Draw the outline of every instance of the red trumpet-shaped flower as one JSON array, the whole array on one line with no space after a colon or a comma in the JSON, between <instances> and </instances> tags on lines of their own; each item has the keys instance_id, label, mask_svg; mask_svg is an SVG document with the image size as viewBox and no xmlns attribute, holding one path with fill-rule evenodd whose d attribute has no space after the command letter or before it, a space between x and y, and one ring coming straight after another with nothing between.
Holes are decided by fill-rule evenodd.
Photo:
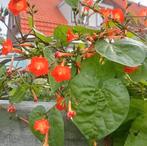
<instances>
[{"instance_id":1,"label":"red trumpet-shaped flower","mask_svg":"<svg viewBox=\"0 0 147 146\"><path fill-rule=\"evenodd\" d=\"M68 104L68 109L67 116L70 120L71 119L76 116L76 112L72 110L71 105L71 101L69 101Z\"/></svg>"},{"instance_id":2,"label":"red trumpet-shaped flower","mask_svg":"<svg viewBox=\"0 0 147 146\"><path fill-rule=\"evenodd\" d=\"M130 74L134 72L138 69L138 66L134 67L130 67L126 66L124 68L124 72L128 74Z\"/></svg>"},{"instance_id":3,"label":"red trumpet-shaped flower","mask_svg":"<svg viewBox=\"0 0 147 146\"><path fill-rule=\"evenodd\" d=\"M16 112L16 108L13 104L9 104L7 108L7 112L12 113Z\"/></svg>"},{"instance_id":4,"label":"red trumpet-shaped flower","mask_svg":"<svg viewBox=\"0 0 147 146\"><path fill-rule=\"evenodd\" d=\"M34 74L34 75L38 77L39 76L45 75L48 74L49 68L48 60L46 58L42 57L33 57L30 64L28 65L27 70Z\"/></svg>"},{"instance_id":5,"label":"red trumpet-shaped flower","mask_svg":"<svg viewBox=\"0 0 147 146\"><path fill-rule=\"evenodd\" d=\"M100 12L103 16L103 17L107 18L111 15L112 11L112 9L106 8L100 8L99 12L100 10Z\"/></svg>"},{"instance_id":6,"label":"red trumpet-shaped flower","mask_svg":"<svg viewBox=\"0 0 147 146\"><path fill-rule=\"evenodd\" d=\"M6 55L11 52L12 52L13 48L13 45L11 40L9 39L5 40L2 44L2 55Z\"/></svg>"},{"instance_id":7,"label":"red trumpet-shaped flower","mask_svg":"<svg viewBox=\"0 0 147 146\"><path fill-rule=\"evenodd\" d=\"M48 120L43 118L43 119L36 120L34 124L34 128L35 130L40 132L40 133L44 135L47 134L50 127L49 121Z\"/></svg>"},{"instance_id":8,"label":"red trumpet-shaped flower","mask_svg":"<svg viewBox=\"0 0 147 146\"><path fill-rule=\"evenodd\" d=\"M22 50L15 48L13 48L13 44L11 40L9 39L5 40L2 44L2 55L7 55L9 53L19 53L19 54L23 53Z\"/></svg>"},{"instance_id":9,"label":"red trumpet-shaped flower","mask_svg":"<svg viewBox=\"0 0 147 146\"><path fill-rule=\"evenodd\" d=\"M67 57L71 57L75 55L73 53L69 53L57 51L55 54L55 58Z\"/></svg>"},{"instance_id":10,"label":"red trumpet-shaped flower","mask_svg":"<svg viewBox=\"0 0 147 146\"><path fill-rule=\"evenodd\" d=\"M56 99L57 97L56 102L56 108L60 111L67 109L66 108L65 100L64 97L60 96L61 95L56 94Z\"/></svg>"},{"instance_id":11,"label":"red trumpet-shaped flower","mask_svg":"<svg viewBox=\"0 0 147 146\"><path fill-rule=\"evenodd\" d=\"M67 66L59 65L57 66L52 70L51 75L56 81L57 82L61 82L66 80L70 80L71 78L71 69Z\"/></svg>"},{"instance_id":12,"label":"red trumpet-shaped flower","mask_svg":"<svg viewBox=\"0 0 147 146\"><path fill-rule=\"evenodd\" d=\"M8 8L13 14L14 15L16 16L19 15L20 12L25 11L26 11L27 7L27 1L25 0L10 0L9 5L8 3Z\"/></svg>"},{"instance_id":13,"label":"red trumpet-shaped flower","mask_svg":"<svg viewBox=\"0 0 147 146\"><path fill-rule=\"evenodd\" d=\"M112 12L112 18L117 21L121 23L123 23L125 18L124 15L123 11L121 9L117 8L115 9L113 9Z\"/></svg>"},{"instance_id":14,"label":"red trumpet-shaped flower","mask_svg":"<svg viewBox=\"0 0 147 146\"><path fill-rule=\"evenodd\" d=\"M93 0L83 0L83 3L89 6L93 6L94 2ZM86 7L85 5L84 10L85 11L89 11L89 7Z\"/></svg>"},{"instance_id":15,"label":"red trumpet-shaped flower","mask_svg":"<svg viewBox=\"0 0 147 146\"><path fill-rule=\"evenodd\" d=\"M79 35L74 34L71 29L68 29L67 34L67 42L71 42L79 37L77 36Z\"/></svg>"}]
</instances>

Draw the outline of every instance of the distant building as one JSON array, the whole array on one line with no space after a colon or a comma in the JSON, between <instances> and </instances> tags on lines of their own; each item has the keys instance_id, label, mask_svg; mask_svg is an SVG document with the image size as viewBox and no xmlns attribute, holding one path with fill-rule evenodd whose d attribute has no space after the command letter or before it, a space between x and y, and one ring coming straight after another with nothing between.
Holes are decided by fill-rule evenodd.
<instances>
[{"instance_id":1,"label":"distant building","mask_svg":"<svg viewBox=\"0 0 147 146\"><path fill-rule=\"evenodd\" d=\"M74 25L74 20L72 10L70 6L66 4L63 0L43 0L43 2L42 2L39 0L30 0L30 3L35 5L38 11L34 18L35 20L35 25L37 29L47 35L52 35L55 28L57 26L60 24L65 24ZM89 12L91 15L91 17L90 18L85 20L86 21L85 23L91 27L96 28L98 28L103 21L103 20L100 15L91 11ZM100 5L100 6L105 8L109 8L113 9L114 8L121 8L122 10L124 9L123 4L124 6L124 0L103 0ZM22 34L26 34L30 31L28 19L28 14L25 12L23 12L17 19L19 23L21 30L24 33ZM136 3L132 3L128 10L135 15L137 15L139 14L141 10L147 10L147 7L140 5ZM12 31L14 34L18 35L18 32L17 25L12 14L10 14L9 17L9 27ZM8 37L14 39L11 35L12 34L8 33Z\"/></svg>"}]
</instances>

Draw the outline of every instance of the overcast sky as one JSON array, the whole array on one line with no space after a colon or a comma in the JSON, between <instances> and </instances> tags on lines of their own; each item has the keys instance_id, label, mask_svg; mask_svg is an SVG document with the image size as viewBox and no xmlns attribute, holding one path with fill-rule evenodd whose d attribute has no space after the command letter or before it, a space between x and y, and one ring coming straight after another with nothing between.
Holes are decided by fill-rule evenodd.
<instances>
[{"instance_id":1,"label":"overcast sky","mask_svg":"<svg viewBox=\"0 0 147 146\"><path fill-rule=\"evenodd\" d=\"M147 0L130 0L135 2L139 2L143 5L146 5L147 7Z\"/></svg>"}]
</instances>

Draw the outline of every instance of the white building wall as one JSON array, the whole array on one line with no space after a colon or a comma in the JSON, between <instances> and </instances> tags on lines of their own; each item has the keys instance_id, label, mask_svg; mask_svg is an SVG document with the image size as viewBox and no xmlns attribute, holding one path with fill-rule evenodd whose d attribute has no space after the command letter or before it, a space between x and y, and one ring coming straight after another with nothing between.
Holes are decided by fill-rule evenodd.
<instances>
[{"instance_id":1,"label":"white building wall","mask_svg":"<svg viewBox=\"0 0 147 146\"><path fill-rule=\"evenodd\" d=\"M69 25L74 25L72 13L72 10L70 6L63 1L63 2L60 3L58 7L59 7L59 9L64 16L68 22ZM103 21L102 17L97 13L93 13L93 11L91 11L88 13L92 15L91 16L88 20L87 24L91 27L98 28ZM102 7L109 8L113 9L113 7L109 5L102 3L99 5Z\"/></svg>"},{"instance_id":2,"label":"white building wall","mask_svg":"<svg viewBox=\"0 0 147 146\"><path fill-rule=\"evenodd\" d=\"M68 22L69 25L73 25L74 23L72 21L72 8L67 4L63 1L64 2L61 2L59 6L58 5L59 9Z\"/></svg>"}]
</instances>

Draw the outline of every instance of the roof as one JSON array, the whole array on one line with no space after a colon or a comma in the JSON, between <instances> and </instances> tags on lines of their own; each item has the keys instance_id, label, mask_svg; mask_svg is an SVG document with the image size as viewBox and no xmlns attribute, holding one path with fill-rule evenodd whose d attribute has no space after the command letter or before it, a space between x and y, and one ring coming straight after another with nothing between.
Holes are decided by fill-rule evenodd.
<instances>
[{"instance_id":1,"label":"roof","mask_svg":"<svg viewBox=\"0 0 147 146\"><path fill-rule=\"evenodd\" d=\"M147 7L140 4L141 3L136 3L131 1L131 5L128 9L128 11L135 15L139 15L139 13L143 10L147 10ZM104 0L103 2L107 4L111 5L115 8L119 8L117 7L124 9L125 4L125 0Z\"/></svg>"},{"instance_id":2,"label":"roof","mask_svg":"<svg viewBox=\"0 0 147 146\"><path fill-rule=\"evenodd\" d=\"M35 24L36 29L42 32L47 35L51 35L52 34L55 27L60 24L67 24L67 21L59 10L58 7L59 3L63 1L61 0L29 0L31 4L31 5L35 5L38 11L34 16ZM20 19L21 29L23 33L27 34L30 30L28 22L28 14L25 12L24 12L20 15Z\"/></svg>"}]
</instances>

